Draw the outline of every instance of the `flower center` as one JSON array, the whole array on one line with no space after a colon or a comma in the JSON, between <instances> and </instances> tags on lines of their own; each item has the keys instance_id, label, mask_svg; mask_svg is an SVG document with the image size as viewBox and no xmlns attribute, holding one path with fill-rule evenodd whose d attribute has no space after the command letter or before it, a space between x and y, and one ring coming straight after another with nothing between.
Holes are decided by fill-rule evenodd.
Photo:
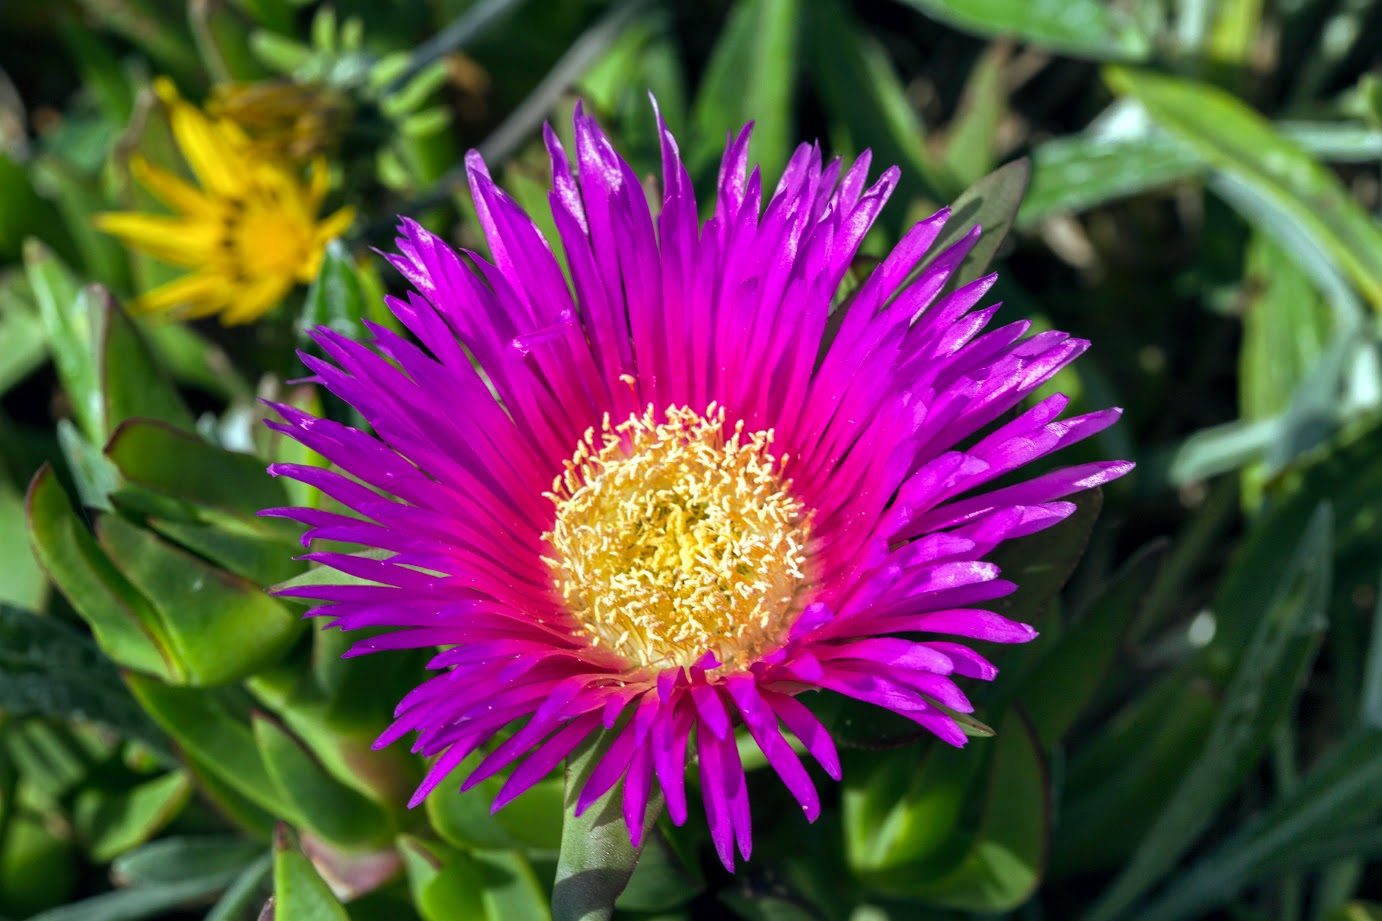
<instances>
[{"instance_id":1,"label":"flower center","mask_svg":"<svg viewBox=\"0 0 1382 921\"><path fill-rule=\"evenodd\" d=\"M290 203L280 197L266 201L251 199L230 210L225 218L224 245L237 270L251 280L270 275L288 278L294 277L303 263L311 257L313 227L307 216L294 213Z\"/></svg>"},{"instance_id":2,"label":"flower center","mask_svg":"<svg viewBox=\"0 0 1382 921\"><path fill-rule=\"evenodd\" d=\"M544 536L556 554L545 561L553 568L568 609L581 621L593 643L617 652L636 665L659 667L693 664L709 651L727 668L744 664L781 642L804 574L809 517L778 473L787 459L771 455L772 430L744 434L742 421L726 435L724 410L712 404L703 415L688 408L670 407L658 423L653 407L613 427L607 415L600 435L590 428L548 494L556 506L555 524Z\"/></svg>"}]
</instances>

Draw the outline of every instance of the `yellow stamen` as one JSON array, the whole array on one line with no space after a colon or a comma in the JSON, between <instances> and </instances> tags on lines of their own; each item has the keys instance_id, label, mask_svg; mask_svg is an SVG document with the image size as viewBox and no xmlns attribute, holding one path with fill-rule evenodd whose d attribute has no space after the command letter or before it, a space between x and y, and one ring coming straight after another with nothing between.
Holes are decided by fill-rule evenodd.
<instances>
[{"instance_id":1,"label":"yellow stamen","mask_svg":"<svg viewBox=\"0 0 1382 921\"><path fill-rule=\"evenodd\" d=\"M589 428L548 495L556 505L555 524L543 537L556 553L549 560L567 605L596 645L610 648L637 666L691 665L709 651L727 668L743 665L781 642L805 577L809 517L802 502L792 496L780 473L788 458L771 454L772 430L746 434L741 421L726 435L724 410L712 404L703 415L685 407L669 407L659 423L653 407L613 427L606 415L601 433Z\"/></svg>"}]
</instances>

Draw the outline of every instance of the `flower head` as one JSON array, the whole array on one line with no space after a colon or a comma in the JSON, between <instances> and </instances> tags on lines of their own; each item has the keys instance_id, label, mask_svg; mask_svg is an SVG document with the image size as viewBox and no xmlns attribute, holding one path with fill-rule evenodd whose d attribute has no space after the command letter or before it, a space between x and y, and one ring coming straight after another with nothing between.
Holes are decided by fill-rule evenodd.
<instances>
[{"instance_id":1,"label":"flower head","mask_svg":"<svg viewBox=\"0 0 1382 921\"><path fill-rule=\"evenodd\" d=\"M827 345L826 321L844 273L898 178L894 168L866 188L867 154L847 170L803 144L765 207L757 171L747 176L747 128L725 150L714 214L703 226L673 137L661 126L665 197L655 220L636 176L592 120L576 110L576 171L551 130L552 211L570 270L570 284L532 220L492 182L477 154L467 159L471 188L492 258L458 252L407 219L391 260L417 290L389 305L423 347L379 326L367 345L321 328L314 334L329 360L303 355L325 386L360 411L374 435L279 405L276 427L327 458L338 470L279 464L270 470L317 486L357 515L298 508L268 510L309 525L303 540L343 540L387 551L383 561L325 551L309 557L369 583L295 588L338 628L393 628L358 643L352 653L439 646L432 677L404 698L380 746L416 732L415 749L437 758L413 801L418 803L475 750L487 751L464 788L512 766L495 808L527 789L602 725L618 733L578 797L583 809L622 780L623 813L636 843L654 782L661 787L673 822L686 820L685 762L692 737L711 834L724 865L750 853L749 809L735 726L752 737L810 819L820 811L817 793L788 733L833 777L841 770L829 733L797 696L821 688L894 710L957 746L967 739L950 714L972 710L956 679L992 679L996 668L957 638L1006 643L1031 640L1034 630L983 608L1014 589L984 557L1002 541L1050 527L1074 510L1064 497L1123 475L1130 463L1093 463L1026 478L1014 475L1029 463L1111 425L1117 409L1060 420L1064 396L1020 404L1088 346L1057 331L1028 336L1025 321L984 332L997 307L977 308L993 276L942 293L978 232L938 255L913 283L903 284L946 222L946 211L915 225L853 296Z\"/></svg>"},{"instance_id":2,"label":"flower head","mask_svg":"<svg viewBox=\"0 0 1382 921\"><path fill-rule=\"evenodd\" d=\"M129 306L136 311L174 314L189 318L219 314L226 325L251 322L275 307L295 284L315 278L326 243L349 227L355 212L344 207L323 220L318 217L329 186L326 162L318 157L309 167L306 183L290 165L258 156L249 138L234 122L212 118L180 98L170 80L159 79L154 86L168 110L174 137L200 188L136 155L130 161L131 174L151 193L178 214L112 213L97 215L96 226L132 247L193 271L140 296Z\"/></svg>"}]
</instances>

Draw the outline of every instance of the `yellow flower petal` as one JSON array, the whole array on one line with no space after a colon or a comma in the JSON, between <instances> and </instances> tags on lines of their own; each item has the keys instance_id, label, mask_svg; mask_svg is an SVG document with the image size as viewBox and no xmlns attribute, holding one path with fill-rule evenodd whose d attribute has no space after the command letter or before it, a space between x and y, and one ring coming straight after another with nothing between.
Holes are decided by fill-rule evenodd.
<instances>
[{"instance_id":1,"label":"yellow flower petal","mask_svg":"<svg viewBox=\"0 0 1382 921\"><path fill-rule=\"evenodd\" d=\"M292 281L279 278L264 278L238 291L231 304L221 315L221 323L227 326L244 324L257 319L276 307L292 287Z\"/></svg>"},{"instance_id":2,"label":"yellow flower petal","mask_svg":"<svg viewBox=\"0 0 1382 921\"><path fill-rule=\"evenodd\" d=\"M132 175L142 186L164 203L177 210L190 213L206 212L215 209L213 202L193 186L174 174L153 165L141 155L136 154L130 158L129 165Z\"/></svg>"},{"instance_id":3,"label":"yellow flower petal","mask_svg":"<svg viewBox=\"0 0 1382 921\"><path fill-rule=\"evenodd\" d=\"M216 274L201 272L182 276L140 296L129 304L131 312L144 313L175 314L179 316L194 316L214 314L224 308L228 290L227 279Z\"/></svg>"},{"instance_id":4,"label":"yellow flower petal","mask_svg":"<svg viewBox=\"0 0 1382 921\"><path fill-rule=\"evenodd\" d=\"M211 259L219 244L220 232L216 223L179 217L138 213L102 213L93 218L94 226L99 230L120 237L125 244L176 265L194 267L206 264Z\"/></svg>"}]
</instances>

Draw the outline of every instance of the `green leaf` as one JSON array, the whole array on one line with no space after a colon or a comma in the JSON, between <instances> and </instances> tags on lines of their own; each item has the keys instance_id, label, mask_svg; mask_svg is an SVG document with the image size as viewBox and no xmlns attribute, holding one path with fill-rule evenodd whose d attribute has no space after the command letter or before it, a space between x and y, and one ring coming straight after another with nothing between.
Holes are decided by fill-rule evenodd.
<instances>
[{"instance_id":1,"label":"green leaf","mask_svg":"<svg viewBox=\"0 0 1382 921\"><path fill-rule=\"evenodd\" d=\"M553 851L560 847L563 809L563 783L560 777L552 777L540 781L522 795L496 813L491 813L491 805L507 778L507 772L501 772L463 792L445 786L427 798L425 805L427 814L433 828L444 841L458 847L505 849L510 848L532 848ZM483 760L484 753L478 751L465 759L455 770L456 776L465 776Z\"/></svg>"},{"instance_id":2,"label":"green leaf","mask_svg":"<svg viewBox=\"0 0 1382 921\"><path fill-rule=\"evenodd\" d=\"M1323 354L1332 322L1328 310L1308 278L1290 260L1290 256L1269 238L1255 234L1247 252L1243 283L1246 299L1243 311L1243 343L1240 353L1240 415L1247 419L1269 418L1286 410L1298 385Z\"/></svg>"},{"instance_id":3,"label":"green leaf","mask_svg":"<svg viewBox=\"0 0 1382 921\"><path fill-rule=\"evenodd\" d=\"M215 881L215 889L226 885L263 852L258 844L227 836L179 836L152 842L115 860L111 868L112 876L127 885L137 886L166 884L186 880Z\"/></svg>"},{"instance_id":4,"label":"green leaf","mask_svg":"<svg viewBox=\"0 0 1382 921\"><path fill-rule=\"evenodd\" d=\"M308 586L335 585L373 585L380 584L361 577L343 573L330 566L317 565L298 575L270 586L268 591L277 592L287 589ZM386 559L392 556L391 552L373 549L353 555L366 559Z\"/></svg>"},{"instance_id":5,"label":"green leaf","mask_svg":"<svg viewBox=\"0 0 1382 921\"><path fill-rule=\"evenodd\" d=\"M1152 51L1151 39L1122 7L1094 0L900 0L905 4L958 28L986 37L1009 37L1071 55L1099 60L1139 60L1147 57Z\"/></svg>"},{"instance_id":6,"label":"green leaf","mask_svg":"<svg viewBox=\"0 0 1382 921\"><path fill-rule=\"evenodd\" d=\"M381 807L359 792L346 786L328 773L314 755L282 727L263 714L255 714L253 721L254 734L263 763L282 797L293 805L303 824L331 843L348 848L367 848L381 845L394 836L393 820Z\"/></svg>"},{"instance_id":7,"label":"green leaf","mask_svg":"<svg viewBox=\"0 0 1382 921\"><path fill-rule=\"evenodd\" d=\"M529 861L518 851L478 851L471 854L484 887L482 898L488 920L493 921L553 921L555 908L549 909L547 896Z\"/></svg>"},{"instance_id":8,"label":"green leaf","mask_svg":"<svg viewBox=\"0 0 1382 921\"><path fill-rule=\"evenodd\" d=\"M632 846L622 812L623 782L618 783L579 816L574 815L579 793L613 740L617 728L588 739L568 760L566 774L566 813L562 828L562 841L552 899L553 921L609 921L617 898L627 885L639 858L640 850ZM643 837L645 843L663 805L660 787L654 785L645 815Z\"/></svg>"},{"instance_id":9,"label":"green leaf","mask_svg":"<svg viewBox=\"0 0 1382 921\"><path fill-rule=\"evenodd\" d=\"M109 746L100 746L83 727L69 726L58 722L33 719L6 726L5 739L9 762L15 776L27 787L25 792L40 808L50 811L61 809L59 801L65 801L77 787L91 779L98 762L110 755Z\"/></svg>"},{"instance_id":10,"label":"green leaf","mask_svg":"<svg viewBox=\"0 0 1382 921\"><path fill-rule=\"evenodd\" d=\"M616 906L617 910L651 913L669 911L688 902L705 890L705 878L694 858L681 853L659 826L655 825L652 829L628 883L617 899Z\"/></svg>"},{"instance_id":11,"label":"green leaf","mask_svg":"<svg viewBox=\"0 0 1382 921\"><path fill-rule=\"evenodd\" d=\"M275 835L273 875L274 885L274 904L272 918L276 921L350 921L349 915L308 859L290 837L286 827L280 824Z\"/></svg>"},{"instance_id":12,"label":"green leaf","mask_svg":"<svg viewBox=\"0 0 1382 921\"><path fill-rule=\"evenodd\" d=\"M948 172L962 185L969 185L980 180L993 168L996 152L998 127L1007 107L1007 96L1004 81L1004 69L1010 51L1003 45L991 45L977 60L968 76L958 109L947 129L943 161Z\"/></svg>"},{"instance_id":13,"label":"green leaf","mask_svg":"<svg viewBox=\"0 0 1382 921\"><path fill-rule=\"evenodd\" d=\"M238 398L251 399L254 395L253 389L245 380L240 370L234 366L230 357L222 348L187 325L178 323L151 323L141 330L158 359L175 379L227 400Z\"/></svg>"},{"instance_id":14,"label":"green leaf","mask_svg":"<svg viewBox=\"0 0 1382 921\"><path fill-rule=\"evenodd\" d=\"M877 164L901 166L897 195L906 202L919 197L941 200L943 181L929 161L923 145L925 129L883 47L864 33L849 10L837 0L818 0L807 7L811 62L810 75L834 126L844 129L854 149L871 148Z\"/></svg>"},{"instance_id":15,"label":"green leaf","mask_svg":"<svg viewBox=\"0 0 1382 921\"><path fill-rule=\"evenodd\" d=\"M1009 911L1026 901L1038 885L1044 868L1050 821L1050 801L1044 756L1034 731L1016 709L1010 709L1002 720L994 746L984 799L984 813L971 847L964 853L957 867L938 878L907 878L895 872L889 880L906 894L947 907L976 912L993 913Z\"/></svg>"},{"instance_id":16,"label":"green leaf","mask_svg":"<svg viewBox=\"0 0 1382 921\"><path fill-rule=\"evenodd\" d=\"M217 685L239 680L278 660L305 628L300 618L290 608L265 593L259 585L214 567L178 549L119 516L107 515L98 522L97 531L101 543L117 566L150 601L161 616L171 652L186 671L186 681L193 685Z\"/></svg>"},{"instance_id":17,"label":"green leaf","mask_svg":"<svg viewBox=\"0 0 1382 921\"><path fill-rule=\"evenodd\" d=\"M1180 180L1199 176L1209 169L1209 161L1193 146L1160 130L1128 136L1093 134L1059 137L1039 144L1032 152L1033 170L1031 186L1019 212L1016 224L1021 228L1030 228L1054 212L1079 212L1118 198L1140 193ZM1274 129L1317 158L1333 161L1375 160L1382 155L1382 131L1349 124L1318 122L1278 122Z\"/></svg>"},{"instance_id":18,"label":"green leaf","mask_svg":"<svg viewBox=\"0 0 1382 921\"><path fill-rule=\"evenodd\" d=\"M233 714L221 692L173 687L133 673L125 673L125 680L143 708L187 753L201 769L215 775L225 786L262 808L281 817L296 820L296 812L279 793L259 753L254 736L245 720Z\"/></svg>"},{"instance_id":19,"label":"green leaf","mask_svg":"<svg viewBox=\"0 0 1382 921\"><path fill-rule=\"evenodd\" d=\"M1102 488L1097 488L1070 497L1077 508L1065 521L1041 533L1004 542L989 558L1000 567L1002 578L1015 582L1019 588L1013 594L988 602L986 606L1005 616L1027 623L1037 622L1068 581L1085 552L1103 504Z\"/></svg>"},{"instance_id":20,"label":"green leaf","mask_svg":"<svg viewBox=\"0 0 1382 921\"><path fill-rule=\"evenodd\" d=\"M968 814L982 797L976 788L982 783L983 752L957 749L931 738L919 744L892 751L864 754L846 753L842 796L846 857L850 867L870 884L890 888L936 877L957 866L967 841L960 828L967 818L977 824L977 817Z\"/></svg>"},{"instance_id":21,"label":"green leaf","mask_svg":"<svg viewBox=\"0 0 1382 921\"><path fill-rule=\"evenodd\" d=\"M194 434L154 421L130 420L117 427L105 449L107 455L126 478L157 493L252 521L260 510L285 505L287 499L281 483L266 473L264 463L252 455L232 452L212 445ZM290 535L299 528L294 525L284 532Z\"/></svg>"},{"instance_id":22,"label":"green leaf","mask_svg":"<svg viewBox=\"0 0 1382 921\"><path fill-rule=\"evenodd\" d=\"M193 42L181 17L169 15L151 0L80 0L79 5L101 26L121 35L158 63L160 67L178 75L202 74L202 68L195 54Z\"/></svg>"},{"instance_id":23,"label":"green leaf","mask_svg":"<svg viewBox=\"0 0 1382 921\"><path fill-rule=\"evenodd\" d=\"M51 355L78 424L91 440L100 442L105 436L100 378L95 349L96 333L91 314L81 305L79 285L69 270L41 242L28 240L24 249L25 266L46 332Z\"/></svg>"},{"instance_id":24,"label":"green leaf","mask_svg":"<svg viewBox=\"0 0 1382 921\"><path fill-rule=\"evenodd\" d=\"M1149 546L1129 560L1073 625L1064 630L1023 678L1014 696L1022 705L1042 745L1048 748L1064 737L1092 699L1112 668L1125 635L1160 570L1165 544L1160 543Z\"/></svg>"},{"instance_id":25,"label":"green leaf","mask_svg":"<svg viewBox=\"0 0 1382 921\"><path fill-rule=\"evenodd\" d=\"M138 417L160 420L179 427L192 428L193 419L144 337L106 290L93 286L82 291L82 298L96 318L98 358L103 404L103 417L107 432L124 419Z\"/></svg>"},{"instance_id":26,"label":"green leaf","mask_svg":"<svg viewBox=\"0 0 1382 921\"><path fill-rule=\"evenodd\" d=\"M154 530L258 586L269 585L286 581L304 570L306 564L293 558L279 540L266 540L262 536L242 534L220 527L198 523L151 518L146 522Z\"/></svg>"},{"instance_id":27,"label":"green leaf","mask_svg":"<svg viewBox=\"0 0 1382 921\"><path fill-rule=\"evenodd\" d=\"M272 868L272 854L265 853L243 870L228 887L204 921L247 921L262 906L269 891L269 879Z\"/></svg>"},{"instance_id":28,"label":"green leaf","mask_svg":"<svg viewBox=\"0 0 1382 921\"><path fill-rule=\"evenodd\" d=\"M951 215L929 250L927 259L912 274L917 276L946 249L957 242L975 226L982 227L981 235L954 273L945 290L953 290L985 275L997 251L1011 229L1030 178L1030 162L1024 158L1010 162L991 173L967 189L950 205Z\"/></svg>"},{"instance_id":29,"label":"green leaf","mask_svg":"<svg viewBox=\"0 0 1382 921\"><path fill-rule=\"evenodd\" d=\"M1327 504L1320 505L1292 553L1276 567L1253 570L1254 578L1271 584L1268 606L1242 605L1244 599L1222 590L1216 605L1225 621L1240 620L1254 624L1247 643L1227 648L1237 653L1237 664L1225 690L1223 702L1201 752L1179 782L1123 870L1086 915L1087 921L1104 921L1123 913L1162 876L1209 825L1220 806L1255 766L1278 720L1290 712L1317 651L1330 591L1332 518ZM1262 573L1278 573L1275 579L1262 579Z\"/></svg>"},{"instance_id":30,"label":"green leaf","mask_svg":"<svg viewBox=\"0 0 1382 921\"><path fill-rule=\"evenodd\" d=\"M1159 124L1200 153L1212 165L1250 185L1279 206L1334 259L1376 309L1382 310L1382 231L1336 178L1297 144L1282 136L1263 118L1231 95L1211 86L1148 72L1110 67L1105 78L1115 91L1138 100Z\"/></svg>"},{"instance_id":31,"label":"green leaf","mask_svg":"<svg viewBox=\"0 0 1382 921\"><path fill-rule=\"evenodd\" d=\"M57 439L66 467L76 489L80 505L85 508L106 511L112 510L111 496L123 485L119 472L99 448L83 434L68 419L58 419L56 427Z\"/></svg>"},{"instance_id":32,"label":"green leaf","mask_svg":"<svg viewBox=\"0 0 1382 921\"><path fill-rule=\"evenodd\" d=\"M1382 921L1382 904L1357 902L1353 902L1341 908L1329 916L1328 921Z\"/></svg>"},{"instance_id":33,"label":"green leaf","mask_svg":"<svg viewBox=\"0 0 1382 921\"><path fill-rule=\"evenodd\" d=\"M481 920L487 918L483 897L484 884L474 860L466 853L409 836L402 836L399 842L399 851L403 858L413 902L424 921L450 921L461 918Z\"/></svg>"},{"instance_id":34,"label":"green leaf","mask_svg":"<svg viewBox=\"0 0 1382 921\"><path fill-rule=\"evenodd\" d=\"M4 394L43 364L48 355L45 327L28 293L28 286L22 274L16 272L0 275L0 341L6 344L0 356L0 394Z\"/></svg>"},{"instance_id":35,"label":"green leaf","mask_svg":"<svg viewBox=\"0 0 1382 921\"><path fill-rule=\"evenodd\" d=\"M117 570L78 518L49 467L43 467L30 485L27 500L29 530L35 554L53 581L91 628L100 646L116 663L171 679L182 677L181 667L173 658L158 614L148 600Z\"/></svg>"},{"instance_id":36,"label":"green leaf","mask_svg":"<svg viewBox=\"0 0 1382 921\"><path fill-rule=\"evenodd\" d=\"M371 336L362 322L365 318L379 322L379 312L371 302L368 290L359 276L359 270L345 245L340 240L332 240L325 249L319 271L308 290L302 312L297 325L299 338L305 339L308 331L321 325L351 339L362 340Z\"/></svg>"},{"instance_id":37,"label":"green leaf","mask_svg":"<svg viewBox=\"0 0 1382 921\"><path fill-rule=\"evenodd\" d=\"M6 481L0 478L0 573L4 573L4 579L0 581L0 604L9 603L24 608L38 610L43 608L48 595L48 583L27 538L26 511L23 499Z\"/></svg>"},{"instance_id":38,"label":"green leaf","mask_svg":"<svg viewBox=\"0 0 1382 921\"><path fill-rule=\"evenodd\" d=\"M182 771L173 771L128 790L111 791L93 787L84 788L79 792L74 806L73 819L84 846L93 861L104 864L148 840L171 821L189 801L192 791L190 776Z\"/></svg>"},{"instance_id":39,"label":"green leaf","mask_svg":"<svg viewBox=\"0 0 1382 921\"><path fill-rule=\"evenodd\" d=\"M0 603L0 709L13 716L35 714L68 721L95 721L131 739L136 739L167 755L167 741L130 696L111 663L89 638L54 618L40 616Z\"/></svg>"},{"instance_id":40,"label":"green leaf","mask_svg":"<svg viewBox=\"0 0 1382 921\"><path fill-rule=\"evenodd\" d=\"M1118 867L1162 812L1169 789L1183 777L1193 759L1200 753L1218 711L1218 700L1207 682L1192 680L1180 672L1166 675L1107 722L1091 740L1072 753L1052 853L1052 874L1059 877Z\"/></svg>"},{"instance_id":41,"label":"green leaf","mask_svg":"<svg viewBox=\"0 0 1382 921\"><path fill-rule=\"evenodd\" d=\"M1359 718L1362 725L1371 729L1382 730L1382 593L1379 593L1377 606L1373 613L1370 644L1363 668L1362 686Z\"/></svg>"},{"instance_id":42,"label":"green leaf","mask_svg":"<svg viewBox=\"0 0 1382 921\"><path fill-rule=\"evenodd\" d=\"M44 917L40 912L69 901L76 892L77 878L77 857L70 842L53 835L40 817L15 810L0 827L0 910L17 918Z\"/></svg>"},{"instance_id":43,"label":"green leaf","mask_svg":"<svg viewBox=\"0 0 1382 921\"><path fill-rule=\"evenodd\" d=\"M1322 850L1331 835L1355 829L1382 810L1382 731L1360 727L1352 731L1310 771L1295 788L1240 827L1211 852L1198 858L1190 870L1176 878L1147 908L1133 917L1138 921L1173 921L1203 917L1255 880L1322 862L1318 856L1311 860L1311 850Z\"/></svg>"},{"instance_id":44,"label":"green leaf","mask_svg":"<svg viewBox=\"0 0 1382 921\"><path fill-rule=\"evenodd\" d=\"M1073 136L1057 138L1038 145L1033 151L1031 188L1023 202L1017 217L1018 227L1029 228L1054 212L1079 212L1117 198L1128 196L1199 174L1205 167L1203 158L1184 144L1170 137L1151 135L1128 138L1117 138Z\"/></svg>"},{"instance_id":45,"label":"green leaf","mask_svg":"<svg viewBox=\"0 0 1382 921\"><path fill-rule=\"evenodd\" d=\"M801 12L797 0L745 0L735 6L712 51L692 111L696 140L686 160L694 176L711 171L722 153L726 132L737 133L746 122L755 121L749 161L760 164L766 177L775 177L786 163L795 135L792 119L793 86L795 81L798 33Z\"/></svg>"},{"instance_id":46,"label":"green leaf","mask_svg":"<svg viewBox=\"0 0 1382 921\"><path fill-rule=\"evenodd\" d=\"M35 916L31 921L134 921L145 918L156 918L190 903L208 899L227 886L260 851L257 846L239 840L219 838L171 838L152 843L115 861L111 874L130 887L94 897Z\"/></svg>"}]
</instances>

